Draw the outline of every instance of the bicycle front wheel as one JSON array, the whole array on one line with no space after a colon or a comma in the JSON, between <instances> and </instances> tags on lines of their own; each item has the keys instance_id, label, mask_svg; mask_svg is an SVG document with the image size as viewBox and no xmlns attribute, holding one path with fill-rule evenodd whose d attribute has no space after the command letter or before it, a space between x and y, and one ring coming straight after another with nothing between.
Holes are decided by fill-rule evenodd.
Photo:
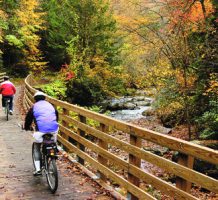
<instances>
[{"instance_id":1,"label":"bicycle front wheel","mask_svg":"<svg viewBox=\"0 0 218 200\"><path fill-rule=\"evenodd\" d=\"M33 142L32 147L32 155L33 165L36 171L36 168L37 170L36 163L37 161L41 161L40 150L40 144L38 143Z\"/></svg>"},{"instance_id":2,"label":"bicycle front wheel","mask_svg":"<svg viewBox=\"0 0 218 200\"><path fill-rule=\"evenodd\" d=\"M58 175L56 163L56 159L51 157L47 157L46 162L46 176L49 187L52 193L55 193L58 187Z\"/></svg>"}]
</instances>

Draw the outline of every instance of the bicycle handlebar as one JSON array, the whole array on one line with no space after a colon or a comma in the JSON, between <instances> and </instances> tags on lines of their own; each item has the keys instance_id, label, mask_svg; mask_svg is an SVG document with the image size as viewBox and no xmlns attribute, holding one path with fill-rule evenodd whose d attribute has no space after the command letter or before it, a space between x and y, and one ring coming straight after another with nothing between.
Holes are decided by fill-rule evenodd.
<instances>
[{"instance_id":1,"label":"bicycle handlebar","mask_svg":"<svg viewBox=\"0 0 218 200\"><path fill-rule=\"evenodd\" d=\"M24 125L23 123L18 123L18 127L22 128L21 129L21 130L25 130ZM34 128L31 126L29 130L30 131L34 131Z\"/></svg>"}]
</instances>

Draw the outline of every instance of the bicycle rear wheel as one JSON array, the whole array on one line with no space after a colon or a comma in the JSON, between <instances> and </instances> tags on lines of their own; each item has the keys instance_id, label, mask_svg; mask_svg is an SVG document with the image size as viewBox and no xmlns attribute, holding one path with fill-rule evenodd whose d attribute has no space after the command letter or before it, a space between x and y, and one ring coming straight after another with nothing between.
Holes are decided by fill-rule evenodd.
<instances>
[{"instance_id":1,"label":"bicycle rear wheel","mask_svg":"<svg viewBox=\"0 0 218 200\"><path fill-rule=\"evenodd\" d=\"M52 157L47 157L46 160L46 176L49 187L49 188L53 194L54 193L55 193L58 187L58 173L56 163L56 159Z\"/></svg>"}]
</instances>

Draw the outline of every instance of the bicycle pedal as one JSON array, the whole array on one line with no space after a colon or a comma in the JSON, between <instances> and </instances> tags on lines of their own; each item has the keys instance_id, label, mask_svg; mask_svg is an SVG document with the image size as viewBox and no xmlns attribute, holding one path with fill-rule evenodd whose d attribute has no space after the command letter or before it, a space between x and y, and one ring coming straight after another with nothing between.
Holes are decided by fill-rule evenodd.
<instances>
[{"instance_id":1,"label":"bicycle pedal","mask_svg":"<svg viewBox=\"0 0 218 200\"><path fill-rule=\"evenodd\" d=\"M42 171L36 171L32 174L35 176L39 176L42 175Z\"/></svg>"}]
</instances>

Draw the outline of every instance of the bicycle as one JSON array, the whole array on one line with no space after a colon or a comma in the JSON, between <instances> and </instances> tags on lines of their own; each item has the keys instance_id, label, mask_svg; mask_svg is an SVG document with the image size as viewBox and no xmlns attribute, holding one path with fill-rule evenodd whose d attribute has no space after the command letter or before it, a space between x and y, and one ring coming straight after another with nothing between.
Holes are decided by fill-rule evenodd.
<instances>
[{"instance_id":1,"label":"bicycle","mask_svg":"<svg viewBox=\"0 0 218 200\"><path fill-rule=\"evenodd\" d=\"M5 103L5 109L6 119L8 122L9 118L9 110L10 98L6 98L4 99Z\"/></svg>"},{"instance_id":2,"label":"bicycle","mask_svg":"<svg viewBox=\"0 0 218 200\"><path fill-rule=\"evenodd\" d=\"M45 172L46 177L49 188L51 192L51 193L55 193L58 187L58 173L56 163L57 155L58 151L56 143L52 140L52 136L54 135L48 133L43 136L43 141L40 146L41 156L42 154L41 165L41 170ZM32 148L32 156L34 168L36 169L35 163L36 159L35 159L37 151L36 143L33 143Z\"/></svg>"}]
</instances>

